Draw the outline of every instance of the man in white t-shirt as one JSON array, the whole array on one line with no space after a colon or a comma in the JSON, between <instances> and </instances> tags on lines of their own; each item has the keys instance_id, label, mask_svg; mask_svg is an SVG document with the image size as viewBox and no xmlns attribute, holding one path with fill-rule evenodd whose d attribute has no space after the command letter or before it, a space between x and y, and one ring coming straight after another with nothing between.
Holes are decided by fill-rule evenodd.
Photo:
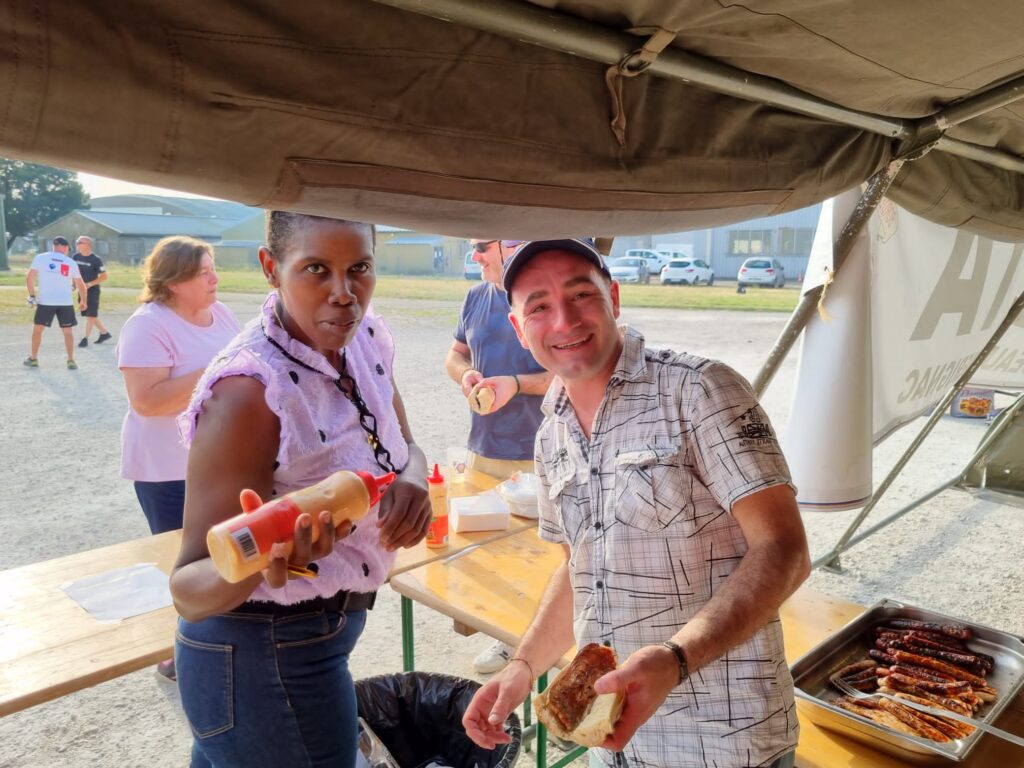
<instances>
[{"instance_id":1,"label":"man in white t-shirt","mask_svg":"<svg viewBox=\"0 0 1024 768\"><path fill-rule=\"evenodd\" d=\"M87 291L78 266L69 255L70 243L66 238L59 236L53 239L53 251L38 254L33 260L26 279L29 305L36 307L31 342L31 354L22 364L33 369L39 366L38 353L44 329L52 325L55 316L64 336L67 358L67 369L77 370L73 352L74 348L72 329L77 324L71 292L73 286L77 289L79 298L79 310L85 310ZM37 295L35 283L37 276L39 283Z\"/></svg>"}]
</instances>

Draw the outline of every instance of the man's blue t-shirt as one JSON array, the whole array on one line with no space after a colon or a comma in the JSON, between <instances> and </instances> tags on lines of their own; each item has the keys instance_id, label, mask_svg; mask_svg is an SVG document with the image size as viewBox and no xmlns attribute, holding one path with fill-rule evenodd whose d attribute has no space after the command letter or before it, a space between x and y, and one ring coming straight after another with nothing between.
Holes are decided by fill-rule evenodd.
<instances>
[{"instance_id":1,"label":"man's blue t-shirt","mask_svg":"<svg viewBox=\"0 0 1024 768\"><path fill-rule=\"evenodd\" d=\"M535 361L530 351L522 347L508 318L510 309L506 294L492 283L486 281L471 288L466 297L454 337L470 348L472 365L486 377L515 374L519 375L543 372L543 368ZM508 404L494 413L482 416L473 412L468 448L476 454L493 459L532 460L534 456L534 439L542 419L540 408L543 397L539 395L517 395Z\"/></svg>"}]
</instances>

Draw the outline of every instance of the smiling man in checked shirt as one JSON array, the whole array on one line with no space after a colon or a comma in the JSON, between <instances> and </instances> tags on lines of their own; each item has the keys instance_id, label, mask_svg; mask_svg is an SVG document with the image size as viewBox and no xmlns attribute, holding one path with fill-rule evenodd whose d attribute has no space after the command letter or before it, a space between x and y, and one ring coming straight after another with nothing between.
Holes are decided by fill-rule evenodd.
<instances>
[{"instance_id":1,"label":"smiling man in checked shirt","mask_svg":"<svg viewBox=\"0 0 1024 768\"><path fill-rule=\"evenodd\" d=\"M792 681L785 659L778 608L809 574L809 553L788 470L769 422L746 381L722 363L686 354L647 349L639 331L618 324L619 290L590 242L572 239L528 242L506 263L503 278L519 340L555 378L545 398L536 447L536 467L540 482L540 531L543 538L564 545L567 562L552 576L537 614L508 666L478 691L463 720L470 738L486 748L508 740L501 727L507 714L529 694L535 673L553 665L574 644L603 643L614 648L623 665L596 683L598 692L626 690L627 702L615 732L591 760L613 766L739 767L792 765L798 732Z\"/></svg>"}]
</instances>

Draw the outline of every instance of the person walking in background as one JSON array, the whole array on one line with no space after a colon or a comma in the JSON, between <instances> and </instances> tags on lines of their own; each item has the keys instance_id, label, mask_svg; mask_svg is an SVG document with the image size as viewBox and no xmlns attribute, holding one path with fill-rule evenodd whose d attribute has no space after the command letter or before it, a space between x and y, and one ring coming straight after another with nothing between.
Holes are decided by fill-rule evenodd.
<instances>
[{"instance_id":1,"label":"person walking in background","mask_svg":"<svg viewBox=\"0 0 1024 768\"><path fill-rule=\"evenodd\" d=\"M70 244L66 238L58 236L53 239L53 251L39 253L33 260L26 278L29 306L35 306L30 354L23 363L26 367L35 368L39 367L38 356L43 331L50 326L55 316L63 333L67 355L67 368L73 370L78 368L74 358L74 346L72 328L77 325L72 298L72 285L78 290L80 309L85 309L86 288L77 265L68 255ZM38 277L39 284L37 296L35 282Z\"/></svg>"},{"instance_id":2,"label":"person walking in background","mask_svg":"<svg viewBox=\"0 0 1024 768\"><path fill-rule=\"evenodd\" d=\"M208 363L241 329L232 311L217 300L217 278L211 245L198 239L176 236L162 239L144 261L142 304L123 325L116 353L130 403L122 427L121 477L132 480L141 507L153 535L183 527L187 451L180 439L175 418L185 410L194 389ZM158 674L175 681L176 677L173 657L157 664Z\"/></svg>"},{"instance_id":3,"label":"person walking in background","mask_svg":"<svg viewBox=\"0 0 1024 768\"><path fill-rule=\"evenodd\" d=\"M494 401L486 415L473 411L468 446L467 467L506 480L514 471L533 472L534 439L542 418L540 405L552 377L534 359L532 354L521 346L508 319L510 308L501 280L503 264L521 241L476 239L471 241L474 252L472 258L481 265L482 283L471 288L463 303L453 342L445 360L446 372L461 388L463 395L469 398L485 387L494 392ZM512 648L499 641L495 641L474 660L474 669L481 674L499 671L508 662Z\"/></svg>"},{"instance_id":4,"label":"person walking in background","mask_svg":"<svg viewBox=\"0 0 1024 768\"><path fill-rule=\"evenodd\" d=\"M100 292L100 284L106 281L108 277L103 261L92 251L92 239L84 234L76 238L76 252L71 256L78 266L87 291L85 306L81 313L85 319L85 332L78 345L81 348L87 347L94 326L100 333L95 343L102 343L112 338L99 316Z\"/></svg>"}]
</instances>

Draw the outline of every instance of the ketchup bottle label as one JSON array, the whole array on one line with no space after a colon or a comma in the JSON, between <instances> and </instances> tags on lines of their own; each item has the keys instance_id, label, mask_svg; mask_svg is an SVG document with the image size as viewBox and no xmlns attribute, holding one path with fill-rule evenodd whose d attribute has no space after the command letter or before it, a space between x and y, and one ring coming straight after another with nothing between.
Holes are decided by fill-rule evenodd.
<instances>
[{"instance_id":1,"label":"ketchup bottle label","mask_svg":"<svg viewBox=\"0 0 1024 768\"><path fill-rule=\"evenodd\" d=\"M248 527L242 527L236 530L231 531L231 535L237 543L244 560L248 561L259 557L260 553L254 537Z\"/></svg>"}]
</instances>

